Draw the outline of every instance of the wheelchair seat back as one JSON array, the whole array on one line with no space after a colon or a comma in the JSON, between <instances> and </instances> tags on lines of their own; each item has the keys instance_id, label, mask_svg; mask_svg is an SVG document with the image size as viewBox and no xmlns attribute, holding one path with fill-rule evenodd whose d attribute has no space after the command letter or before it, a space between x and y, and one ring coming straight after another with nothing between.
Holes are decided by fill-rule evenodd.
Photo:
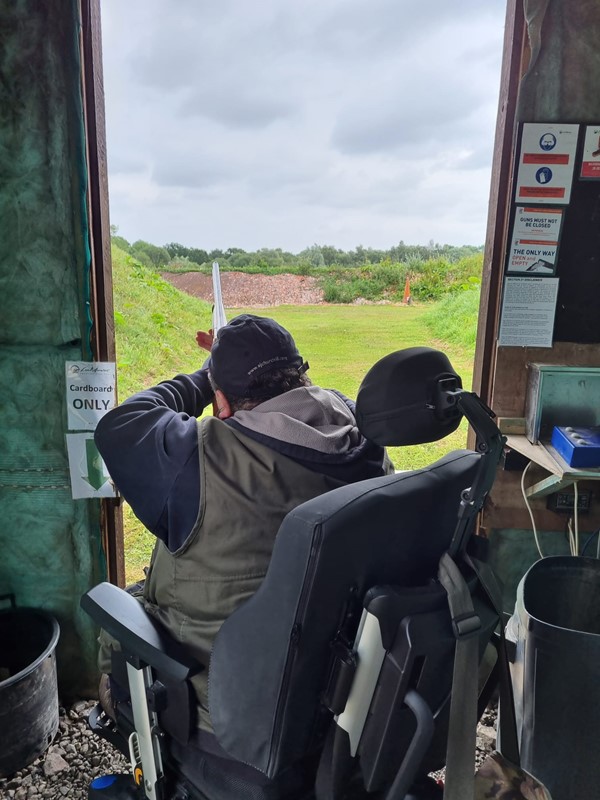
<instances>
[{"instance_id":1,"label":"wheelchair seat back","mask_svg":"<svg viewBox=\"0 0 600 800\"><path fill-rule=\"evenodd\" d=\"M318 745L323 729L331 716L321 703L333 657L332 645L340 635L352 642L365 596L370 587L385 584L408 587L423 586L435 577L440 556L448 549L455 526L461 492L473 479L480 456L468 451L457 451L427 469L378 478L337 489L305 503L287 515L279 531L266 578L257 593L226 620L215 640L209 670L209 710L218 742L233 757L273 776Z\"/></svg>"}]
</instances>

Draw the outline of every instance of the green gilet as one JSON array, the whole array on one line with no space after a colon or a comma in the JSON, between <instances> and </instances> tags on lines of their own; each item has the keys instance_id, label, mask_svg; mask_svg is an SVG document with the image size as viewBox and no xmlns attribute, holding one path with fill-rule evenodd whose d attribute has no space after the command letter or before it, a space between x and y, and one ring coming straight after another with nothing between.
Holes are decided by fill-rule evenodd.
<instances>
[{"instance_id":1,"label":"green gilet","mask_svg":"<svg viewBox=\"0 0 600 800\"><path fill-rule=\"evenodd\" d=\"M195 525L183 546L172 554L160 540L156 544L145 586L144 603L148 611L163 624L177 640L187 645L190 651L206 668L193 681L199 704L199 727L211 731L207 699L207 675L212 643L224 620L257 590L265 576L280 523L289 511L305 501L341 485L340 481L307 469L291 459L252 439L213 417L205 417L198 424L201 494L200 508Z\"/></svg>"}]
</instances>

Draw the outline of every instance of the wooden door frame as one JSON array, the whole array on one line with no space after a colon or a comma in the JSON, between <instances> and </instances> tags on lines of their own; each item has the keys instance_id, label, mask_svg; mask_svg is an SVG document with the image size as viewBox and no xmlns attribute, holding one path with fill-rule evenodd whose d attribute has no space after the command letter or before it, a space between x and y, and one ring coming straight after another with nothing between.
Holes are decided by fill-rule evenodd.
<instances>
[{"instance_id":1,"label":"wooden door frame","mask_svg":"<svg viewBox=\"0 0 600 800\"><path fill-rule=\"evenodd\" d=\"M110 231L105 112L102 59L100 0L79 0L81 20L81 35L82 89L88 174L88 193L89 239L91 255L91 305L93 318L92 349L94 360L116 362ZM122 512L119 500L101 499L101 521L102 539L107 561L108 580L121 586L125 583Z\"/></svg>"},{"instance_id":2,"label":"wooden door frame","mask_svg":"<svg viewBox=\"0 0 600 800\"><path fill-rule=\"evenodd\" d=\"M473 389L488 405L492 405L495 373L497 335L498 331L508 224L510 215L514 144L519 83L525 71L529 56L529 48L522 0L508 0L507 7L499 102L496 128L485 248L473 378Z\"/></svg>"}]
</instances>

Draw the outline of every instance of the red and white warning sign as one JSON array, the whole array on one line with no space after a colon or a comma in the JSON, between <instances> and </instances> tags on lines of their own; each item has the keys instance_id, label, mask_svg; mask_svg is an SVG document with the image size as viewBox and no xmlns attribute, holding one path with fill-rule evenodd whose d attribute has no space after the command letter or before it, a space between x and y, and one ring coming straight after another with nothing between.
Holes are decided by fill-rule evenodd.
<instances>
[{"instance_id":1,"label":"red and white warning sign","mask_svg":"<svg viewBox=\"0 0 600 800\"><path fill-rule=\"evenodd\" d=\"M517 176L516 201L555 204L567 204L570 199L579 126L575 124L563 124L525 123L522 129L521 149Z\"/></svg>"},{"instance_id":2,"label":"red and white warning sign","mask_svg":"<svg viewBox=\"0 0 600 800\"><path fill-rule=\"evenodd\" d=\"M514 219L511 246L508 252L508 272L534 274L554 274L556 262L564 209L547 207L529 207L517 206Z\"/></svg>"},{"instance_id":3,"label":"red and white warning sign","mask_svg":"<svg viewBox=\"0 0 600 800\"><path fill-rule=\"evenodd\" d=\"M600 180L600 126L587 126L586 128L580 177L583 179Z\"/></svg>"}]
</instances>

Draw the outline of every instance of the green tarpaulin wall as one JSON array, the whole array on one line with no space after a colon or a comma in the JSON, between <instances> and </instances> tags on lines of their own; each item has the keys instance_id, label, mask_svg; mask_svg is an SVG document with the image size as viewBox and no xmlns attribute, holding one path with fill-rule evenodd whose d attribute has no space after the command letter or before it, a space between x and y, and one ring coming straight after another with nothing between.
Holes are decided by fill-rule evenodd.
<instances>
[{"instance_id":1,"label":"green tarpaulin wall","mask_svg":"<svg viewBox=\"0 0 600 800\"><path fill-rule=\"evenodd\" d=\"M79 6L75 0L0 0L0 314L0 595L13 593L19 606L41 607L55 615L62 629L57 654L60 692L63 697L90 696L96 685L96 631L79 609L79 598L86 589L106 576L100 541L99 500L72 500L66 451L65 361L91 360L90 341L89 254L86 203L86 167L79 45Z\"/></svg>"}]
</instances>

